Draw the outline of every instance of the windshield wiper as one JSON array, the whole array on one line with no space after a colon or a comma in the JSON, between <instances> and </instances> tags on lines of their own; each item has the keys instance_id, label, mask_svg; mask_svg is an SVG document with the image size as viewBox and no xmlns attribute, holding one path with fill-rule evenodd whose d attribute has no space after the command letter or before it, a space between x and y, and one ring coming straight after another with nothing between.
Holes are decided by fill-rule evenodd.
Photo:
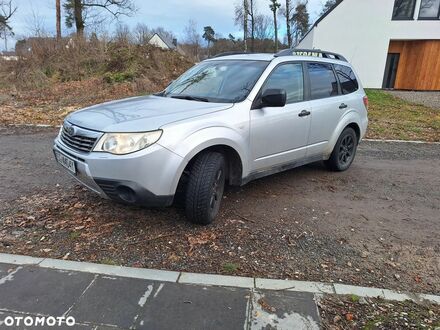
<instances>
[{"instance_id":1,"label":"windshield wiper","mask_svg":"<svg viewBox=\"0 0 440 330\"><path fill-rule=\"evenodd\" d=\"M209 102L209 100L207 98L194 96L188 95L174 95L170 97L172 98L181 99L197 101L205 102Z\"/></svg>"}]
</instances>

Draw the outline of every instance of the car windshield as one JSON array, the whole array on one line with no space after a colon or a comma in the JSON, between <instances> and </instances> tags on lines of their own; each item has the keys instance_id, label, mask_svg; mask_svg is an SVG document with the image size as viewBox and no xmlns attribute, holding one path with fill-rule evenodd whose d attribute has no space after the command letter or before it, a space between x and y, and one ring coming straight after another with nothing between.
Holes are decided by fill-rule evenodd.
<instances>
[{"instance_id":1,"label":"car windshield","mask_svg":"<svg viewBox=\"0 0 440 330\"><path fill-rule=\"evenodd\" d=\"M162 96L199 101L209 102L230 103L242 102L248 95L268 64L266 61L236 60L214 60L200 63L189 70L168 86L162 94Z\"/></svg>"}]
</instances>

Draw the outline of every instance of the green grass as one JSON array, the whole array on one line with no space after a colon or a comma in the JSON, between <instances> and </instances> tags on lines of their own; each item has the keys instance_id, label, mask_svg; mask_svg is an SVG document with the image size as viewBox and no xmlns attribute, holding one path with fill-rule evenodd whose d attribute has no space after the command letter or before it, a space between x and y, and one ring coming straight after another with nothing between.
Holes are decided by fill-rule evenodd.
<instances>
[{"instance_id":1,"label":"green grass","mask_svg":"<svg viewBox=\"0 0 440 330\"><path fill-rule=\"evenodd\" d=\"M116 266L117 264L118 263L114 260L110 258L105 258L101 260L101 264L110 265Z\"/></svg>"},{"instance_id":2,"label":"green grass","mask_svg":"<svg viewBox=\"0 0 440 330\"><path fill-rule=\"evenodd\" d=\"M369 128L367 134L367 138L390 139L413 140L436 141L440 141L440 111L421 105L414 104L398 98L379 90L366 90L369 100Z\"/></svg>"},{"instance_id":3,"label":"green grass","mask_svg":"<svg viewBox=\"0 0 440 330\"><path fill-rule=\"evenodd\" d=\"M70 231L69 238L73 240L74 240L78 239L81 235L81 233L76 231L72 231L71 233Z\"/></svg>"},{"instance_id":4,"label":"green grass","mask_svg":"<svg viewBox=\"0 0 440 330\"><path fill-rule=\"evenodd\" d=\"M234 263L226 263L224 264L223 265L223 270L230 273L233 273L237 271L239 267L239 265Z\"/></svg>"}]
</instances>

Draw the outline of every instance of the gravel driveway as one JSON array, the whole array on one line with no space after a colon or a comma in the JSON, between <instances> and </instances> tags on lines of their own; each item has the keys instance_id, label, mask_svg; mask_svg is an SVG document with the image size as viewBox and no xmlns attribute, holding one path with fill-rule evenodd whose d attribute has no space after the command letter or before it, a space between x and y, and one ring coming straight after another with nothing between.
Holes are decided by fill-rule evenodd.
<instances>
[{"instance_id":1,"label":"gravel driveway","mask_svg":"<svg viewBox=\"0 0 440 330\"><path fill-rule=\"evenodd\" d=\"M385 92L394 96L402 99L416 104L420 104L431 108L440 110L440 91L431 91L427 92L419 91L387 91Z\"/></svg>"},{"instance_id":2,"label":"gravel driveway","mask_svg":"<svg viewBox=\"0 0 440 330\"><path fill-rule=\"evenodd\" d=\"M343 173L329 173L318 163L258 180L240 188L227 188L219 218L213 225L206 227L195 226L185 221L182 211L176 208L153 210L125 206L101 199L85 190L58 168L52 159L51 148L56 129L6 128L0 129L0 240L0 252L25 254L135 266L186 271L339 282L440 294L440 145L369 142L362 142L357 157L351 169Z\"/></svg>"}]
</instances>

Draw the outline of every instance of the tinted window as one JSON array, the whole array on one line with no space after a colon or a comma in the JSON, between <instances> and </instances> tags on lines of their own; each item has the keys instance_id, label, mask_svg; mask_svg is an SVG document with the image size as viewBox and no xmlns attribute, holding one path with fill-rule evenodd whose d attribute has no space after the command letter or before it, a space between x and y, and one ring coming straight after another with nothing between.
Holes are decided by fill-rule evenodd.
<instances>
[{"instance_id":1,"label":"tinted window","mask_svg":"<svg viewBox=\"0 0 440 330\"><path fill-rule=\"evenodd\" d=\"M393 19L413 19L416 0L396 0L394 6L393 15Z\"/></svg>"},{"instance_id":2,"label":"tinted window","mask_svg":"<svg viewBox=\"0 0 440 330\"><path fill-rule=\"evenodd\" d=\"M434 19L439 18L440 8L440 0L422 0L419 14L419 18L427 18Z\"/></svg>"},{"instance_id":3,"label":"tinted window","mask_svg":"<svg viewBox=\"0 0 440 330\"><path fill-rule=\"evenodd\" d=\"M287 103L292 103L296 102L303 101L304 90L304 86L302 64L296 63L297 64L290 63L279 66L272 72L265 85L262 91L269 89L285 89L287 96Z\"/></svg>"},{"instance_id":4,"label":"tinted window","mask_svg":"<svg viewBox=\"0 0 440 330\"><path fill-rule=\"evenodd\" d=\"M307 63L310 78L311 90L311 99L318 99L325 98L338 95L338 86L336 78L330 64L318 63Z\"/></svg>"},{"instance_id":5,"label":"tinted window","mask_svg":"<svg viewBox=\"0 0 440 330\"><path fill-rule=\"evenodd\" d=\"M343 94L347 94L355 92L358 88L358 83L356 77L353 72L349 67L341 65L336 65L334 66L341 88Z\"/></svg>"}]
</instances>

